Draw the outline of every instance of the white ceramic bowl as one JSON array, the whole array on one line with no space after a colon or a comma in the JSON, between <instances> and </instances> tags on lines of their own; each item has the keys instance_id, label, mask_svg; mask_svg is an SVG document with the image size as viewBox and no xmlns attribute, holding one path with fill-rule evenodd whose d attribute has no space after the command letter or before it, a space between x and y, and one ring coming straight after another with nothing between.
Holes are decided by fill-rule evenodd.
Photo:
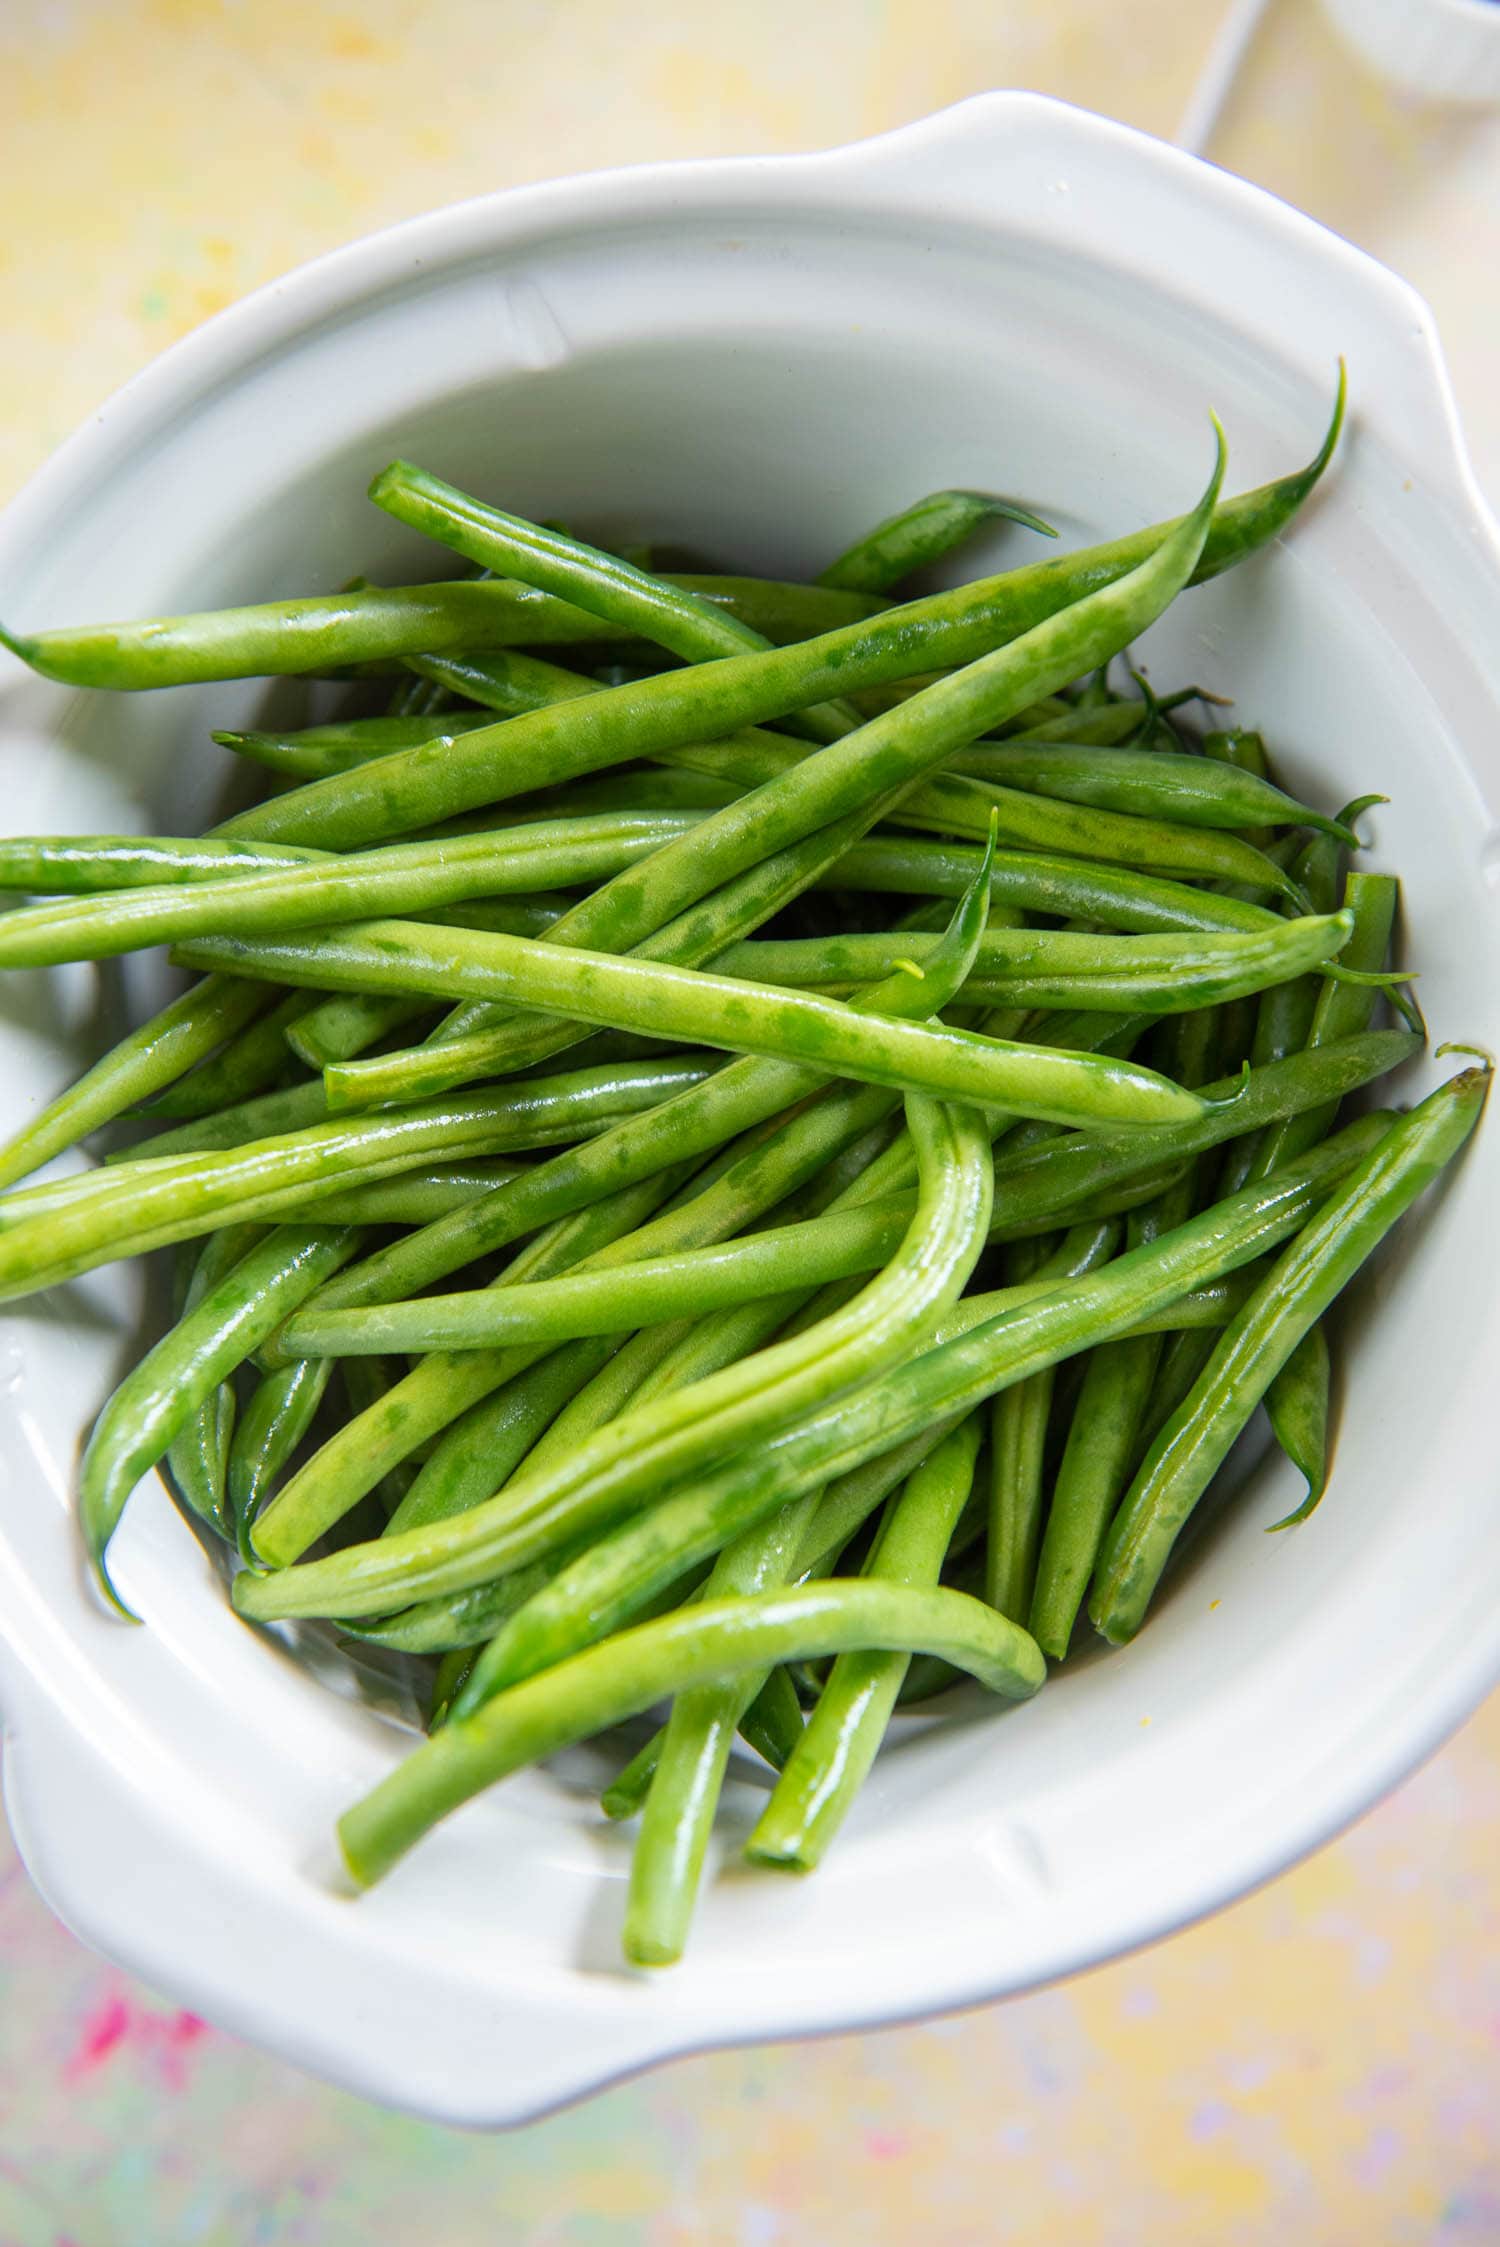
<instances>
[{"instance_id":1,"label":"white ceramic bowl","mask_svg":"<svg viewBox=\"0 0 1500 2247\"><path fill-rule=\"evenodd\" d=\"M1224 416L1237 488L1304 460L1324 427L1337 353L1348 353L1356 408L1338 467L1285 546L1178 604L1148 648L1162 678L1206 677L1267 731L1287 782L1329 804L1378 788L1377 855L1406 874L1407 938L1438 1031L1500 1045L1500 544L1467 473L1428 313L1402 282L1261 192L1114 125L1029 96L998 95L832 155L651 169L531 188L434 214L325 259L224 314L141 375L40 474L0 528L0 612L24 627L265 597L415 560L361 496L368 475L397 448L522 509L694 539L748 565L813 569L870 519L939 483L989 485L1043 506L1072 544L1160 518L1196 493L1209 457L1208 406ZM615 1965L628 1841L596 1813L592 1755L516 1780L454 1818L375 1894L347 1901L329 1880L331 1821L407 1744L378 1713L325 1687L232 1618L212 1568L154 1480L140 1491L119 1544L119 1579L150 1625L134 1632L100 1614L81 1587L66 1493L77 1440L139 1332L138 1279L116 1271L5 1313L0 1593L6 1801L19 1846L42 1893L83 1938L214 2019L372 2097L458 2122L514 2121L644 2063L695 2047L876 2023L1017 1991L1164 1933L1268 1877L1362 1809L1444 1736L1500 1673L1500 1530L1493 1425L1500 1123L1492 1121L1448 1189L1362 1289L1333 1491L1307 1528L1268 1539L1293 1485L1269 1465L1192 1556L1133 1648L1075 1665L1027 1708L902 1730L823 1872L805 1884L728 1869L709 1891L685 1966L650 1980ZM254 689L73 699L4 674L5 817L14 828L180 827L204 814L224 775L206 730L246 709ZM37 981L32 1016L5 1031L0 1099L12 1120L33 1105L134 977L108 970ZM748 1772L729 1791L742 1821L757 1798ZM1008 530L990 550L1001 565L1028 548Z\"/></svg>"}]
</instances>

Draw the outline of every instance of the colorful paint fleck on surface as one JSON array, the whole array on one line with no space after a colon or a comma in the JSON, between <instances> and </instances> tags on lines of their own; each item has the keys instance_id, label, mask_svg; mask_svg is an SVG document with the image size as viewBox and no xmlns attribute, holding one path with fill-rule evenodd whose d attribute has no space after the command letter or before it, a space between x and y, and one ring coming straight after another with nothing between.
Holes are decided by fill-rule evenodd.
<instances>
[{"instance_id":1,"label":"colorful paint fleck on surface","mask_svg":"<svg viewBox=\"0 0 1500 2247\"><path fill-rule=\"evenodd\" d=\"M0 1842L0 2247L339 2247L427 2238L449 2247L831 2247L1063 2242L1069 2247L1492 2247L1500 2233L1500 1705L1494 1701L1430 1766L1343 1839L1240 1907L1148 1953L1027 2000L915 2029L680 2062L507 2138L473 2139L381 2113L261 2056L90 1958L50 1919ZM510 181L645 157L822 145L883 128L986 86L1026 84L1170 132L1221 11L1217 0L824 0L818 9L776 0L419 0L7 0L0 8L0 176L13 217L0 242L0 495L10 490L99 400L162 346L292 264L393 218ZM1214 151L1411 273L1437 308L1481 474L1500 492L1500 292L1475 280L1500 270L1500 123L1396 102L1342 53L1310 0L1278 0Z\"/></svg>"}]
</instances>

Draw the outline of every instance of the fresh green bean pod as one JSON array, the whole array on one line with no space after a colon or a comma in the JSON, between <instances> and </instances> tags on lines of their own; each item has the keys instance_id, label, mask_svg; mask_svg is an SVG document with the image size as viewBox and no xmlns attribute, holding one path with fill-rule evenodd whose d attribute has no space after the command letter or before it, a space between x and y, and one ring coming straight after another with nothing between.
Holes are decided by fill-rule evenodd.
<instances>
[{"instance_id":1,"label":"fresh green bean pod","mask_svg":"<svg viewBox=\"0 0 1500 2247\"><path fill-rule=\"evenodd\" d=\"M229 1519L242 1560L251 1559L249 1532L257 1514L310 1429L325 1392L332 1365L329 1359L312 1359L281 1366L261 1376L236 1424L228 1456L226 1481Z\"/></svg>"},{"instance_id":2,"label":"fresh green bean pod","mask_svg":"<svg viewBox=\"0 0 1500 2247\"><path fill-rule=\"evenodd\" d=\"M237 678L335 672L373 661L462 650L604 642L633 637L632 632L512 579L492 578L391 588L371 587L137 622L83 626L22 635L0 629L0 641L41 676L66 684L126 691ZM839 631L879 615L885 605L859 594L753 578L687 575L669 580L681 593L776 642Z\"/></svg>"},{"instance_id":3,"label":"fresh green bean pod","mask_svg":"<svg viewBox=\"0 0 1500 2247\"><path fill-rule=\"evenodd\" d=\"M123 1039L0 1147L0 1187L8 1186L174 1082L235 1035L265 1009L272 996L262 985L209 975Z\"/></svg>"},{"instance_id":4,"label":"fresh green bean pod","mask_svg":"<svg viewBox=\"0 0 1500 2247\"><path fill-rule=\"evenodd\" d=\"M746 1855L756 1864L810 1872L821 1861L873 1764L910 1665L908 1650L840 1652L812 1715L746 1845ZM919 1588L934 1587L973 1483L980 1428L978 1415L970 1415L913 1473L887 1519L864 1573L867 1580Z\"/></svg>"},{"instance_id":5,"label":"fresh green bean pod","mask_svg":"<svg viewBox=\"0 0 1500 2247\"><path fill-rule=\"evenodd\" d=\"M705 1314L794 1288L862 1275L880 1266L899 1242L910 1216L910 1203L900 1199L625 1266L502 1289L485 1288L340 1311L306 1311L286 1327L279 1346L310 1356L484 1348L513 1343L559 1342L583 1335L622 1334L639 1327Z\"/></svg>"},{"instance_id":6,"label":"fresh green bean pod","mask_svg":"<svg viewBox=\"0 0 1500 2247\"><path fill-rule=\"evenodd\" d=\"M0 967L31 967L107 957L165 942L226 932L241 936L365 919L388 912L415 913L468 899L591 880L616 872L624 856L646 856L685 829L679 814L612 814L594 821L566 819L434 842L415 842L301 864L138 888L22 908L0 917Z\"/></svg>"},{"instance_id":7,"label":"fresh green bean pod","mask_svg":"<svg viewBox=\"0 0 1500 2247\"><path fill-rule=\"evenodd\" d=\"M1345 879L1344 906L1353 916L1354 927L1341 957L1342 964L1355 970L1374 971L1384 965L1399 898L1399 885L1391 876L1351 873ZM1379 1003L1379 991L1373 986L1350 983L1326 983L1319 993L1307 1037L1307 1051L1314 1051L1333 1041L1367 1030ZM1249 1177L1269 1176L1279 1165L1314 1144L1332 1127L1339 1109L1336 1098L1281 1121L1256 1146Z\"/></svg>"},{"instance_id":8,"label":"fresh green bean pod","mask_svg":"<svg viewBox=\"0 0 1500 2247\"><path fill-rule=\"evenodd\" d=\"M1262 907L1165 878L1096 862L1037 853L999 851L995 858L991 891L996 903L1018 906L1024 911L1096 923L1102 928L1151 934L1229 930L1265 933L1277 917ZM853 846L820 882L821 887L891 894L939 897L958 895L971 878L979 856L976 845L881 833Z\"/></svg>"},{"instance_id":9,"label":"fresh green bean pod","mask_svg":"<svg viewBox=\"0 0 1500 2247\"><path fill-rule=\"evenodd\" d=\"M1088 1611L1098 1630L1114 1643L1124 1643L1138 1630L1174 1544L1208 1482L1264 1394L1299 1343L1404 1212L1463 1146L1481 1114L1491 1072L1487 1068L1467 1070L1442 1085L1408 1115L1397 1120L1300 1232L1220 1339L1189 1397L1159 1435L1114 1520L1101 1555Z\"/></svg>"},{"instance_id":10,"label":"fresh green bean pod","mask_svg":"<svg viewBox=\"0 0 1500 2247\"><path fill-rule=\"evenodd\" d=\"M840 1003L697 971L456 929L436 935L415 923L380 921L282 939L201 938L179 949L182 959L234 973L338 988L408 990L458 998L495 997L509 1005L808 1065L825 1072L942 1099L1001 1107L1066 1123L1166 1124L1200 1115L1203 1102L1139 1065L983 1039L939 1026L854 1015Z\"/></svg>"},{"instance_id":11,"label":"fresh green bean pod","mask_svg":"<svg viewBox=\"0 0 1500 2247\"><path fill-rule=\"evenodd\" d=\"M95 1423L81 1466L78 1505L86 1550L102 1590L122 1615L137 1620L115 1593L106 1568L106 1549L129 1495L143 1475L162 1458L186 1422L296 1301L356 1248L359 1236L349 1229L280 1227L219 1279L149 1353L114 1392Z\"/></svg>"},{"instance_id":12,"label":"fresh green bean pod","mask_svg":"<svg viewBox=\"0 0 1500 2247\"><path fill-rule=\"evenodd\" d=\"M927 495L872 527L818 574L818 584L864 593L885 593L912 574L936 564L978 531L1005 520L1055 539L1058 533L1040 517L1013 501L982 492L960 489L944 489Z\"/></svg>"},{"instance_id":13,"label":"fresh green bean pod","mask_svg":"<svg viewBox=\"0 0 1500 2247\"><path fill-rule=\"evenodd\" d=\"M730 1750L738 1725L767 1682L768 1671L752 1670L703 1683L676 1696L663 1733L633 1856L622 1938L626 1959L637 1966L675 1963L685 1943ZM813 1500L803 1497L726 1549L719 1557L704 1588L705 1601L762 1597L784 1589Z\"/></svg>"},{"instance_id":14,"label":"fresh green bean pod","mask_svg":"<svg viewBox=\"0 0 1500 2247\"><path fill-rule=\"evenodd\" d=\"M1304 1476L1308 1488L1301 1504L1272 1527L1279 1530L1306 1520L1316 1508L1326 1487L1330 1458L1329 1433L1331 1377L1331 1359L1325 1324L1321 1321L1312 1324L1266 1388L1264 1400L1275 1439L1296 1470Z\"/></svg>"},{"instance_id":15,"label":"fresh green bean pod","mask_svg":"<svg viewBox=\"0 0 1500 2247\"><path fill-rule=\"evenodd\" d=\"M207 1062L157 1095L143 1111L148 1116L191 1120L262 1093L285 1078L293 1064L286 1035L296 1022L319 1005L317 994L295 990L246 1027Z\"/></svg>"},{"instance_id":16,"label":"fresh green bean pod","mask_svg":"<svg viewBox=\"0 0 1500 2247\"><path fill-rule=\"evenodd\" d=\"M1359 840L1350 829L1308 807L1241 765L1212 761L1210 757L1165 759L1156 751L1123 747L1094 747L1053 740L1040 743L1013 740L970 748L951 761L951 769L965 776L1105 810L1211 828L1250 830L1289 825L1309 827L1353 848Z\"/></svg>"},{"instance_id":17,"label":"fresh green bean pod","mask_svg":"<svg viewBox=\"0 0 1500 2247\"><path fill-rule=\"evenodd\" d=\"M1162 936L1102 936L1050 930L1008 929L988 930L964 996L1034 1007L1076 1006L1096 1010L1178 1012L1221 1003L1310 971L1335 956L1353 928L1351 919L1335 914L1288 920L1265 932ZM781 987L837 989L890 968L902 956L920 968L933 939L922 931L891 931L790 939L759 939L736 944L714 962L714 972Z\"/></svg>"}]
</instances>

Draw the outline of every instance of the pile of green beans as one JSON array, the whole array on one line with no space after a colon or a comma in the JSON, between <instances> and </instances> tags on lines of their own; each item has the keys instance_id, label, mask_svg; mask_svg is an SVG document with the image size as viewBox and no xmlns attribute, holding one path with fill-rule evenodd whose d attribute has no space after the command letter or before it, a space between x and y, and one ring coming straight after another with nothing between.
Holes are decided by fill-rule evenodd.
<instances>
[{"instance_id":1,"label":"pile of green beans","mask_svg":"<svg viewBox=\"0 0 1500 2247\"><path fill-rule=\"evenodd\" d=\"M760 1867L811 1870L834 1842L888 1733L964 1677L1013 1700L1035 1693L1087 1623L1111 1644L1141 1628L1220 1464L1260 1409L1307 1494L1274 1528L1307 1520L1330 1483L1337 1296L1476 1125L1489 1064L1452 1073L1408 1111L1360 1100L1423 1051L1423 1024L1389 955L1397 882L1349 864L1375 797L1324 809L1280 788L1258 733L1191 725L1201 687L1163 696L1118 658L1182 594L1282 536L1329 463L1343 415L1343 377L1330 430L1306 469L1223 501L1224 443L1190 512L1107 544L903 600L904 580L987 539L1057 535L1021 501L946 489L882 519L808 583L662 573L393 462L369 496L472 574L139 623L0 635L44 677L112 692L260 676L345 678L348 709L316 724L213 734L270 792L208 835L29 835L0 840L0 967L30 973L166 945L194 979L0 1145L0 1301L160 1247L177 1259L173 1318L98 1412L79 1470L81 1538L103 1594L134 1620L109 1544L135 1486L154 1469L230 1566L235 1609L258 1629L317 1623L410 1666L431 1735L339 1823L346 1865L366 1885L472 1794L565 1745L597 1737L615 1766L602 1806L640 1824L622 1930L631 1963L668 1965L686 1944L721 1793L737 1753L771 1774L746 1853ZM613 1729L660 1706L665 1718L641 1747Z\"/></svg>"}]
</instances>

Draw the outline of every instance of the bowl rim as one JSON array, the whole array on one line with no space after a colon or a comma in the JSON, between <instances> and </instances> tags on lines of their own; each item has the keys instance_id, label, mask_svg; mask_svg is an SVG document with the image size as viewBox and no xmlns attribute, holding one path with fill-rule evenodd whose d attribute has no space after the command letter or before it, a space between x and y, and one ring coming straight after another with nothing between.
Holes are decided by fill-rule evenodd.
<instances>
[{"instance_id":1,"label":"bowl rim","mask_svg":"<svg viewBox=\"0 0 1500 2247\"><path fill-rule=\"evenodd\" d=\"M376 2037L357 2015L315 2033L293 2012L287 1987L251 1989L214 1954L207 1929L147 1922L124 1895L101 1895L79 1862L78 1836L104 1791L142 1859L163 1868L173 1840L131 1776L102 1774L70 1693L53 1692L38 1660L38 1620L0 1574L0 1709L6 1720L5 1797L23 1857L54 1908L88 1940L185 2002L368 2096L445 2120L482 2124L519 2122L665 2058L737 2043L862 2028L987 2001L1119 1956L1203 1916L1271 1878L1348 1824L1449 1735L1500 1675L1500 1619L1455 1653L1440 1682L1413 1699L1399 1726L1373 1735L1311 1799L1277 1814L1273 1835L1178 1889L1060 1929L1041 1963L975 1943L971 1959L940 1988L851 1976L843 2005L812 2015L798 1993L702 2006L575 2006L571 2035L541 2034L544 2014L567 2000L519 1997L516 2017L537 2040L511 2039L479 2081L446 2078L438 2061L414 2073L398 2036ZM296 337L404 283L425 266L451 266L486 249L571 227L745 205L900 212L915 185L977 213L1004 194L985 174L997 153L1035 166L1096 153L1158 192L1188 192L1209 218L1253 231L1360 304L1431 411L1402 435L1438 503L1464 512L1500 604L1500 530L1470 468L1430 311L1404 280L1265 191L1129 128L1042 96L1009 92L978 96L916 123L828 152L622 167L483 195L417 216L325 254L239 300L144 367L33 475L0 518L0 572L114 457ZM364 1953L351 1937L348 1964L357 1976ZM1374 391L1364 417L1379 425L1380 397Z\"/></svg>"}]
</instances>

